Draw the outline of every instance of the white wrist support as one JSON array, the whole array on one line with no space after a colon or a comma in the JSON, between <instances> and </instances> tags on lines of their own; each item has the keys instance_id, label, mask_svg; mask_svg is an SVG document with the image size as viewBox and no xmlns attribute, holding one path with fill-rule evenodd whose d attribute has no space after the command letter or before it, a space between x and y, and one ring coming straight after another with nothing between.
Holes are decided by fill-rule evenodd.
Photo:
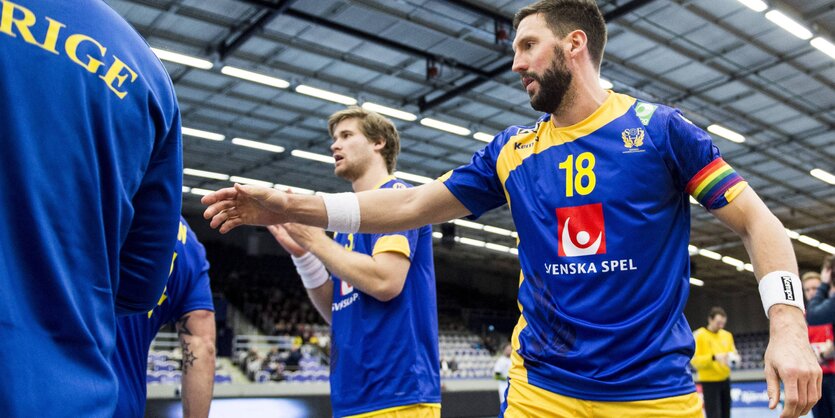
<instances>
[{"instance_id":1,"label":"white wrist support","mask_svg":"<svg viewBox=\"0 0 835 418\"><path fill-rule=\"evenodd\" d=\"M358 232L360 225L360 209L358 200L355 193L338 193L336 194L322 194L323 199L326 209L328 220L327 230L343 233L354 233Z\"/></svg>"},{"instance_id":2,"label":"white wrist support","mask_svg":"<svg viewBox=\"0 0 835 418\"><path fill-rule=\"evenodd\" d=\"M305 288L310 289L314 289L319 287L326 283L330 278L330 277L323 263L313 254L309 252L300 257L290 255Z\"/></svg>"},{"instance_id":3,"label":"white wrist support","mask_svg":"<svg viewBox=\"0 0 835 418\"><path fill-rule=\"evenodd\" d=\"M767 318L770 307L776 304L784 304L797 307L805 313L805 308L803 299L801 279L795 274L787 271L775 271L767 274L759 281L759 290Z\"/></svg>"}]
</instances>

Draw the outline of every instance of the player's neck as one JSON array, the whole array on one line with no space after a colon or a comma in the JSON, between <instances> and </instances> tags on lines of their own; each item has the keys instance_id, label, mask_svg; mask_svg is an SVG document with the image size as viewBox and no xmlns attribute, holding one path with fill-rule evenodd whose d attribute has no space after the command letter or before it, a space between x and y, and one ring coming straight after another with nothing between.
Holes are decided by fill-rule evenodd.
<instances>
[{"instance_id":1,"label":"player's neck","mask_svg":"<svg viewBox=\"0 0 835 418\"><path fill-rule=\"evenodd\" d=\"M717 327L713 327L709 325L705 327L707 330L713 333L718 333L719 330L721 330Z\"/></svg>"},{"instance_id":2,"label":"player's neck","mask_svg":"<svg viewBox=\"0 0 835 418\"><path fill-rule=\"evenodd\" d=\"M575 125L585 120L601 107L609 96L609 92L602 89L599 85L597 74L585 74L583 75L576 75L570 89L567 93L563 103L551 116L551 121L555 127L565 127Z\"/></svg>"},{"instance_id":3,"label":"player's neck","mask_svg":"<svg viewBox=\"0 0 835 418\"><path fill-rule=\"evenodd\" d=\"M380 164L371 164L365 172L352 182L352 188L354 192L359 192L371 190L381 185L381 184L386 178L390 176L384 163Z\"/></svg>"}]
</instances>

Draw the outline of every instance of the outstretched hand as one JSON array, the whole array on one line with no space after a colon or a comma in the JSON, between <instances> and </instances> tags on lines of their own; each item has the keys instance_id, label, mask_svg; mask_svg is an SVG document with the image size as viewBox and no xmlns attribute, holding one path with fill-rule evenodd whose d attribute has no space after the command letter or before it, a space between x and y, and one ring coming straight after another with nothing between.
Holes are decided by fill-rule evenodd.
<instances>
[{"instance_id":1,"label":"outstretched hand","mask_svg":"<svg viewBox=\"0 0 835 418\"><path fill-rule=\"evenodd\" d=\"M275 189L257 186L235 184L233 187L221 189L205 196L201 199L201 203L208 206L204 213L204 218L210 221L211 228L219 228L219 232L226 233L239 226L246 225L259 225L263 226L283 223L287 221L284 212L288 204L287 194Z\"/></svg>"},{"instance_id":2,"label":"outstretched hand","mask_svg":"<svg viewBox=\"0 0 835 418\"><path fill-rule=\"evenodd\" d=\"M769 311L771 322L771 337L765 355L765 371L770 409L774 409L780 400L780 382L782 381L785 391L784 408L780 418L794 418L807 414L821 397L822 371L808 341L805 320L802 311L794 307L785 305L773 305Z\"/></svg>"}]
</instances>

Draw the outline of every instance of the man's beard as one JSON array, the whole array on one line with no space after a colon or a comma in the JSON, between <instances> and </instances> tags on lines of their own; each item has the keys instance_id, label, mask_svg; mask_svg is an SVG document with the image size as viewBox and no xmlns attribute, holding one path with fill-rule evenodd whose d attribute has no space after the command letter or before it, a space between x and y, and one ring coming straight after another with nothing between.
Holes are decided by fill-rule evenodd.
<instances>
[{"instance_id":1,"label":"man's beard","mask_svg":"<svg viewBox=\"0 0 835 418\"><path fill-rule=\"evenodd\" d=\"M552 65L542 76L532 73L526 73L522 77L530 77L539 83L539 92L532 95L530 100L531 106L534 110L547 113L556 113L564 103L573 77L569 70L565 67L565 60L560 49L555 49L555 60Z\"/></svg>"}]
</instances>

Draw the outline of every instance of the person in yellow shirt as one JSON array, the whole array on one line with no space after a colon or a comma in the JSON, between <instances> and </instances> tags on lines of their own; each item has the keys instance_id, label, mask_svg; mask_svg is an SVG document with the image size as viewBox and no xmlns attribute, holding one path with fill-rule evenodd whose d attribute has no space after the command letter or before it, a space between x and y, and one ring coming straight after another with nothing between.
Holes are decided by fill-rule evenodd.
<instances>
[{"instance_id":1,"label":"person in yellow shirt","mask_svg":"<svg viewBox=\"0 0 835 418\"><path fill-rule=\"evenodd\" d=\"M735 347L732 334L724 329L727 319L727 313L720 307L712 307L709 313L707 326L700 328L694 332L695 344L695 354L690 363L698 373L697 380L701 383L703 390L706 418L730 418L730 363L738 362L739 356Z\"/></svg>"}]
</instances>

